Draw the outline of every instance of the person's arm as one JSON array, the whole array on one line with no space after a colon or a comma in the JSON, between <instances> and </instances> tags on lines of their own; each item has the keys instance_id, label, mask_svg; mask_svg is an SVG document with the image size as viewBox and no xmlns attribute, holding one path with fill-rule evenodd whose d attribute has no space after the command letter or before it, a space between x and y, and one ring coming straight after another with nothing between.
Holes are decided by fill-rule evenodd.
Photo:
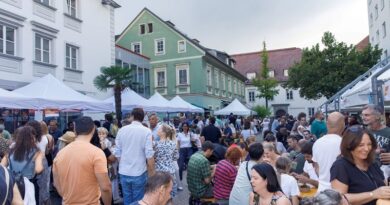
<instances>
[{"instance_id":1,"label":"person's arm","mask_svg":"<svg viewBox=\"0 0 390 205\"><path fill-rule=\"evenodd\" d=\"M299 175L297 174L293 176L300 182L303 183L307 183L312 185L316 187L318 187L318 181L316 180L311 179L303 174Z\"/></svg>"},{"instance_id":2,"label":"person's arm","mask_svg":"<svg viewBox=\"0 0 390 205\"><path fill-rule=\"evenodd\" d=\"M249 205L254 205L254 194L251 190L249 198Z\"/></svg>"},{"instance_id":3,"label":"person's arm","mask_svg":"<svg viewBox=\"0 0 390 205\"><path fill-rule=\"evenodd\" d=\"M36 153L35 160L35 172L36 174L40 174L44 169L43 164L43 159L44 155L43 152L39 151Z\"/></svg>"},{"instance_id":4,"label":"person's arm","mask_svg":"<svg viewBox=\"0 0 390 205\"><path fill-rule=\"evenodd\" d=\"M118 161L119 163L120 159L122 150L121 147L121 134L120 136L121 130L119 130L115 139L115 143L114 154L116 158Z\"/></svg>"},{"instance_id":5,"label":"person's arm","mask_svg":"<svg viewBox=\"0 0 390 205\"><path fill-rule=\"evenodd\" d=\"M292 205L299 205L299 201L298 196L291 196L291 199Z\"/></svg>"},{"instance_id":6,"label":"person's arm","mask_svg":"<svg viewBox=\"0 0 390 205\"><path fill-rule=\"evenodd\" d=\"M112 196L111 183L107 173L95 173L100 189L101 193L101 197L104 205L111 205L112 200Z\"/></svg>"},{"instance_id":7,"label":"person's arm","mask_svg":"<svg viewBox=\"0 0 390 205\"><path fill-rule=\"evenodd\" d=\"M14 205L23 205L24 203L18 188L16 183L15 182L13 189L13 198L11 204Z\"/></svg>"},{"instance_id":8,"label":"person's arm","mask_svg":"<svg viewBox=\"0 0 390 205\"><path fill-rule=\"evenodd\" d=\"M289 199L287 197L284 196L280 197L280 198L276 200L276 205L291 205L291 203Z\"/></svg>"},{"instance_id":9,"label":"person's arm","mask_svg":"<svg viewBox=\"0 0 390 205\"><path fill-rule=\"evenodd\" d=\"M148 176L150 176L154 175L155 171L155 164L154 153L153 146L152 135L150 132L148 136L145 144L145 155L147 159L147 164Z\"/></svg>"},{"instance_id":10,"label":"person's arm","mask_svg":"<svg viewBox=\"0 0 390 205\"><path fill-rule=\"evenodd\" d=\"M348 193L348 185L345 184L336 179L335 179L331 181L331 185L333 189L341 193L341 194L345 194L346 197L350 203L351 204L364 204L376 199L390 199L390 187L388 186L383 186L378 188L373 191L369 192L355 193L357 194Z\"/></svg>"}]
</instances>

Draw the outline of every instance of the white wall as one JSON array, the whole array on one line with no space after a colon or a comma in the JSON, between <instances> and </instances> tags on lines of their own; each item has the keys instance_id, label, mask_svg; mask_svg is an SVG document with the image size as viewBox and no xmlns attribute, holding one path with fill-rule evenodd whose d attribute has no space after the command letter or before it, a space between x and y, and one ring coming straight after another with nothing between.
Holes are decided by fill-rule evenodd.
<instances>
[{"instance_id":1,"label":"white wall","mask_svg":"<svg viewBox=\"0 0 390 205\"><path fill-rule=\"evenodd\" d=\"M322 104L327 100L323 97L317 100L307 100L299 96L299 91L297 90L293 90L293 99L291 100L287 100L286 91L286 89L279 85L278 85L277 89L279 90L279 94L272 99L274 100L268 101L268 105L275 114L276 110L273 110L272 104L289 104L288 106L288 110L286 110L287 113L295 117L301 112L305 112L309 117L308 109L311 108L309 107L314 108L315 112L319 107ZM255 97L255 101L250 103L249 98L249 92L251 91L255 91L255 96L259 94L256 87L255 87L251 85L247 85L245 89L245 94L247 105L252 106L260 105L265 106L265 101L262 97L262 99Z\"/></svg>"},{"instance_id":2,"label":"white wall","mask_svg":"<svg viewBox=\"0 0 390 205\"><path fill-rule=\"evenodd\" d=\"M68 85L73 88L94 97L102 99L109 94L98 92L93 83L94 77L100 73L100 67L113 65L115 56L114 43L114 27L113 22L114 15L112 6L106 5L102 5L100 0L79 0L77 5L79 9L76 15L81 22L68 17L63 13L67 13L65 0L51 0L51 7L56 9L51 9L31 0L0 0L0 8L3 12L0 11L0 17L18 22L3 11L25 18L25 20L19 20L20 25L17 29L17 56L24 59L20 61L15 60L0 55L0 87L11 89L18 87L48 73L52 73L57 78L64 81ZM34 22L56 30L53 35L53 43L52 47L53 51L52 62L57 67L43 66L33 63L34 57L34 42L35 30L43 30L36 26ZM79 69L83 72L77 72L65 70L65 45L68 43L79 47Z\"/></svg>"},{"instance_id":3,"label":"white wall","mask_svg":"<svg viewBox=\"0 0 390 205\"><path fill-rule=\"evenodd\" d=\"M374 45L378 44L379 48L383 49L384 54L383 52L382 58L383 60L386 56L386 50L387 52L389 57L390 53L390 29L389 31L390 25L390 2L387 0L367 0L369 25L369 39L371 44ZM387 35L383 36L384 32L382 26L382 25L385 21L386 27L386 34ZM376 19L376 15L375 6L379 7L378 8L378 16ZM375 32L379 31L379 39L376 33ZM384 6L382 7L382 1ZM372 20L370 16L370 15L372 15Z\"/></svg>"}]
</instances>

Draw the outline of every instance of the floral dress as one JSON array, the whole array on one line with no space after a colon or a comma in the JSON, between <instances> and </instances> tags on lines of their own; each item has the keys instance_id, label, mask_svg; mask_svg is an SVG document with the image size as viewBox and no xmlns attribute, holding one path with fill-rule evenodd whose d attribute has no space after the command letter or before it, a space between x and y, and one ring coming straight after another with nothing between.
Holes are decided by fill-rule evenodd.
<instances>
[{"instance_id":1,"label":"floral dress","mask_svg":"<svg viewBox=\"0 0 390 205\"><path fill-rule=\"evenodd\" d=\"M171 194L173 198L176 194L177 184L175 174L176 169L175 167L175 163L178 159L179 157L176 142L169 140L161 140L156 142L155 151L155 163L156 171L158 171L167 172L171 174L173 181L173 188Z\"/></svg>"}]
</instances>

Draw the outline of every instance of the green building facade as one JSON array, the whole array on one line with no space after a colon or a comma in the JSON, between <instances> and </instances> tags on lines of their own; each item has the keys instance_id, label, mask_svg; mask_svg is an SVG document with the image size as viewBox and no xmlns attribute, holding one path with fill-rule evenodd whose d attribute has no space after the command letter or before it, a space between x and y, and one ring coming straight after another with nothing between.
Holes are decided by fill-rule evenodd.
<instances>
[{"instance_id":1,"label":"green building facade","mask_svg":"<svg viewBox=\"0 0 390 205\"><path fill-rule=\"evenodd\" d=\"M156 91L168 99L170 99L179 94L185 100L197 106L208 109L217 110L223 107L235 98L241 101L245 99L245 82L246 78L233 68L235 61L228 54L212 49L205 48L195 39L191 39L176 28L174 24L169 21L164 21L145 7L120 35L116 40L116 44L137 53L141 54L150 58L150 79L151 95Z\"/></svg>"}]
</instances>

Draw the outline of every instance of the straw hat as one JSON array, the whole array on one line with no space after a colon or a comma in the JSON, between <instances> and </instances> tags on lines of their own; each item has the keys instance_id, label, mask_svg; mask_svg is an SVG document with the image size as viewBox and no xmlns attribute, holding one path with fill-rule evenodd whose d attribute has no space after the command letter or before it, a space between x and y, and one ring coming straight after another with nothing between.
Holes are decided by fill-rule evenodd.
<instances>
[{"instance_id":1,"label":"straw hat","mask_svg":"<svg viewBox=\"0 0 390 205\"><path fill-rule=\"evenodd\" d=\"M76 137L74 132L70 131L68 131L63 135L61 135L63 136L58 139L68 144L74 141Z\"/></svg>"}]
</instances>

